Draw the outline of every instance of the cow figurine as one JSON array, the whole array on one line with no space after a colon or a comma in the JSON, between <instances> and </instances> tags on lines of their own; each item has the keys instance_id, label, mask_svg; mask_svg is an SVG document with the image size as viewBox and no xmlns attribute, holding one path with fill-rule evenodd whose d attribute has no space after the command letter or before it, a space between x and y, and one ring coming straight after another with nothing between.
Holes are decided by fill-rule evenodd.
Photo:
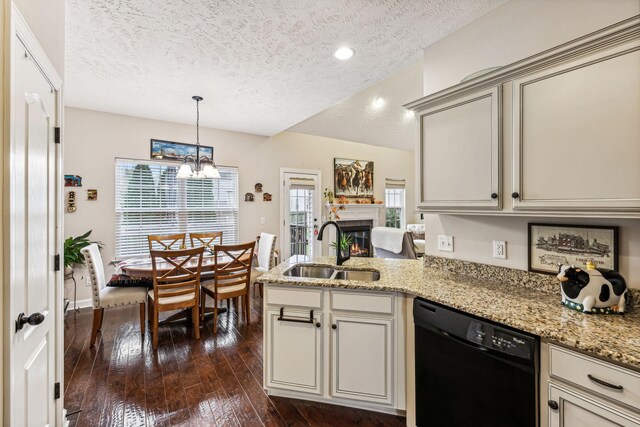
<instances>
[{"instance_id":1,"label":"cow figurine","mask_svg":"<svg viewBox=\"0 0 640 427\"><path fill-rule=\"evenodd\" d=\"M562 304L570 308L587 313L612 313L623 314L626 308L631 306L631 295L628 291L626 281L617 271L601 268L596 268L592 263L588 263L586 270L567 265L560 265L557 277L561 281Z\"/></svg>"}]
</instances>

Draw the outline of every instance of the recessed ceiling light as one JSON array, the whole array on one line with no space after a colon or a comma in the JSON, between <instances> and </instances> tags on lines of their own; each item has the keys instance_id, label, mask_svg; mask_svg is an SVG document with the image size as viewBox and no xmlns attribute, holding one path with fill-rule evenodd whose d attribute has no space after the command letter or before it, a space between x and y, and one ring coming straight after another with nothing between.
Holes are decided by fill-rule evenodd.
<instances>
[{"instance_id":1,"label":"recessed ceiling light","mask_svg":"<svg viewBox=\"0 0 640 427\"><path fill-rule=\"evenodd\" d=\"M385 102L386 101L382 98L378 97L379 98L375 98L372 102L372 106L375 108L381 108L384 106Z\"/></svg>"},{"instance_id":2,"label":"recessed ceiling light","mask_svg":"<svg viewBox=\"0 0 640 427\"><path fill-rule=\"evenodd\" d=\"M345 60L349 59L354 56L355 52L354 49L347 47L341 47L334 52L334 57L337 59L341 60Z\"/></svg>"}]
</instances>

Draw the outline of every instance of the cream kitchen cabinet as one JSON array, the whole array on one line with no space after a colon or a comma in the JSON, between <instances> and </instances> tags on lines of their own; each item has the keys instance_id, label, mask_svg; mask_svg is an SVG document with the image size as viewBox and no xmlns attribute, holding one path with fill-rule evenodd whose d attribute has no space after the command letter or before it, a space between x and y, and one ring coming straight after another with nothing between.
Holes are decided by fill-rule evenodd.
<instances>
[{"instance_id":1,"label":"cream kitchen cabinet","mask_svg":"<svg viewBox=\"0 0 640 427\"><path fill-rule=\"evenodd\" d=\"M307 393L321 394L323 345L322 313L292 309L287 308L286 312L273 309L267 310L267 334L270 340L265 347L268 351L265 356L268 361L264 366L269 368L265 371L267 387L274 387Z\"/></svg>"},{"instance_id":2,"label":"cream kitchen cabinet","mask_svg":"<svg viewBox=\"0 0 640 427\"><path fill-rule=\"evenodd\" d=\"M634 40L515 79L513 83L513 210L542 210L614 212L640 211L640 100L640 41Z\"/></svg>"},{"instance_id":3,"label":"cream kitchen cabinet","mask_svg":"<svg viewBox=\"0 0 640 427\"><path fill-rule=\"evenodd\" d=\"M418 202L419 208L426 210L439 209L499 209L501 206L499 194L501 185L500 179L501 173L500 161L501 139L500 119L501 115L501 87L498 86L469 94L444 103L436 103L419 112L420 122L420 143L416 151L419 164L417 169L419 186Z\"/></svg>"},{"instance_id":4,"label":"cream kitchen cabinet","mask_svg":"<svg viewBox=\"0 0 640 427\"><path fill-rule=\"evenodd\" d=\"M405 105L420 116L418 144L416 148L417 206L419 210L440 213L462 213L540 216L640 217L640 120L640 18L636 17L488 73Z\"/></svg>"},{"instance_id":5,"label":"cream kitchen cabinet","mask_svg":"<svg viewBox=\"0 0 640 427\"><path fill-rule=\"evenodd\" d=\"M640 373L556 345L543 342L541 348L541 425L550 427L563 426L629 426L640 427Z\"/></svg>"},{"instance_id":6,"label":"cream kitchen cabinet","mask_svg":"<svg viewBox=\"0 0 640 427\"><path fill-rule=\"evenodd\" d=\"M405 335L406 307L404 295L387 292L335 289L277 286L266 284L265 289L264 384L269 394L331 403L392 413L403 414L406 408L405 395Z\"/></svg>"}]
</instances>

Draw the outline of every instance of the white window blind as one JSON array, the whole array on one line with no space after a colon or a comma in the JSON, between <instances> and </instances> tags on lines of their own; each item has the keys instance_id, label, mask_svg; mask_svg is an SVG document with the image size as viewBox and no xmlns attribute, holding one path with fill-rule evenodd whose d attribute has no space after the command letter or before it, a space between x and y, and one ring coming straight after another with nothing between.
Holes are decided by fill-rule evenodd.
<instances>
[{"instance_id":1,"label":"white window blind","mask_svg":"<svg viewBox=\"0 0 640 427\"><path fill-rule=\"evenodd\" d=\"M385 206L386 210L385 217L385 227L404 228L405 186L405 180L397 180L385 179Z\"/></svg>"},{"instance_id":2,"label":"white window blind","mask_svg":"<svg viewBox=\"0 0 640 427\"><path fill-rule=\"evenodd\" d=\"M116 159L115 172L115 207L116 219L115 254L117 259L135 256L148 255L147 235L199 232L223 231L223 244L238 244L238 168L218 166L221 179L177 179L178 165L170 163L123 159Z\"/></svg>"}]
</instances>

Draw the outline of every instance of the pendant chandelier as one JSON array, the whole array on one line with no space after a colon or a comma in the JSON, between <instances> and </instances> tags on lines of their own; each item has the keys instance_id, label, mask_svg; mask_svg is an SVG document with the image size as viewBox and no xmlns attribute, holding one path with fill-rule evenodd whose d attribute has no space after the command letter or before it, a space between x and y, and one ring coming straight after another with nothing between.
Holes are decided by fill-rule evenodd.
<instances>
[{"instance_id":1,"label":"pendant chandelier","mask_svg":"<svg viewBox=\"0 0 640 427\"><path fill-rule=\"evenodd\" d=\"M199 130L199 102L203 100L203 98L199 96L193 96L192 99L196 101L196 110L197 114L196 123L196 153L195 157L192 155L186 155L177 174L177 178L221 178L220 173L213 159L213 152L211 158L200 155ZM188 163L193 162L193 167Z\"/></svg>"}]
</instances>

